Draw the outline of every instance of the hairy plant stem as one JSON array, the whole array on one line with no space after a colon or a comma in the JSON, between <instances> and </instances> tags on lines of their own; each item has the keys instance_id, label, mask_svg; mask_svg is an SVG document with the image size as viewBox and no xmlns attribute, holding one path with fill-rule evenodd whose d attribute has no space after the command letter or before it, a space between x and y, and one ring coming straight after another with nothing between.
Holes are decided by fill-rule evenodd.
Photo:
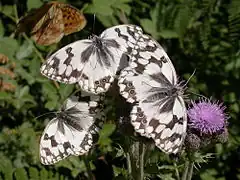
<instances>
[{"instance_id":1,"label":"hairy plant stem","mask_svg":"<svg viewBox=\"0 0 240 180\"><path fill-rule=\"evenodd\" d=\"M187 179L187 180L191 180L192 178L193 171L194 163L191 161L190 161L188 170Z\"/></svg>"},{"instance_id":2,"label":"hairy plant stem","mask_svg":"<svg viewBox=\"0 0 240 180\"><path fill-rule=\"evenodd\" d=\"M144 165L145 149L146 149L145 145L141 142L137 142L139 141L135 142L130 146L130 151L129 155L130 155L128 162L129 163L128 168L128 172L131 173L132 179L137 180L143 180L144 178ZM130 164L129 162L130 160Z\"/></svg>"},{"instance_id":3,"label":"hairy plant stem","mask_svg":"<svg viewBox=\"0 0 240 180\"><path fill-rule=\"evenodd\" d=\"M88 177L89 180L94 180L94 179L91 169L89 162L90 161L88 161L86 156L84 156L84 163L86 167L87 171Z\"/></svg>"},{"instance_id":4,"label":"hairy plant stem","mask_svg":"<svg viewBox=\"0 0 240 180\"><path fill-rule=\"evenodd\" d=\"M128 151L126 154L127 161L127 165L128 173L130 176L132 173L131 159L130 154Z\"/></svg>"},{"instance_id":5,"label":"hairy plant stem","mask_svg":"<svg viewBox=\"0 0 240 180\"><path fill-rule=\"evenodd\" d=\"M174 162L175 173L176 177L177 180L180 180L180 176L176 162Z\"/></svg>"},{"instance_id":6,"label":"hairy plant stem","mask_svg":"<svg viewBox=\"0 0 240 180\"><path fill-rule=\"evenodd\" d=\"M184 170L181 180L191 180L192 178L193 172L194 162L192 157L194 156L194 152L193 154L191 153L188 154L188 159L185 163L184 168Z\"/></svg>"}]
</instances>

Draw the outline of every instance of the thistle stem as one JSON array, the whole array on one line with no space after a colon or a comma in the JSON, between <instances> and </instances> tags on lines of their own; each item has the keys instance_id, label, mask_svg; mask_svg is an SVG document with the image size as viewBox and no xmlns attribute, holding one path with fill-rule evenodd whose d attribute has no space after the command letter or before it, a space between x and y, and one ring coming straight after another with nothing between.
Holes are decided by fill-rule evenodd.
<instances>
[{"instance_id":1,"label":"thistle stem","mask_svg":"<svg viewBox=\"0 0 240 180\"><path fill-rule=\"evenodd\" d=\"M127 161L127 165L128 173L130 176L132 173L131 159L130 154L128 151L126 154Z\"/></svg>"},{"instance_id":2,"label":"thistle stem","mask_svg":"<svg viewBox=\"0 0 240 180\"><path fill-rule=\"evenodd\" d=\"M84 163L86 167L87 171L88 177L89 180L94 180L94 179L91 169L89 162L87 159L87 157L84 157Z\"/></svg>"},{"instance_id":3,"label":"thistle stem","mask_svg":"<svg viewBox=\"0 0 240 180\"><path fill-rule=\"evenodd\" d=\"M180 180L180 176L176 162L174 162L175 171L176 177L177 180Z\"/></svg>"},{"instance_id":4,"label":"thistle stem","mask_svg":"<svg viewBox=\"0 0 240 180\"><path fill-rule=\"evenodd\" d=\"M194 163L191 161L189 164L187 178L187 180L191 180L192 178L193 171Z\"/></svg>"},{"instance_id":5,"label":"thistle stem","mask_svg":"<svg viewBox=\"0 0 240 180\"><path fill-rule=\"evenodd\" d=\"M139 174L140 180L142 180L144 179L144 160L146 147L141 141L139 144L139 164L140 176Z\"/></svg>"},{"instance_id":6,"label":"thistle stem","mask_svg":"<svg viewBox=\"0 0 240 180\"><path fill-rule=\"evenodd\" d=\"M190 162L188 161L186 161L184 166L184 170L181 180L187 180L187 176Z\"/></svg>"},{"instance_id":7,"label":"thistle stem","mask_svg":"<svg viewBox=\"0 0 240 180\"><path fill-rule=\"evenodd\" d=\"M131 173L132 179L137 180L143 180L144 178L144 163L145 149L145 145L141 142L134 142L130 147L129 155L130 155L128 162L129 163L128 168L129 173ZM131 169L129 168L130 166L131 168Z\"/></svg>"}]
</instances>

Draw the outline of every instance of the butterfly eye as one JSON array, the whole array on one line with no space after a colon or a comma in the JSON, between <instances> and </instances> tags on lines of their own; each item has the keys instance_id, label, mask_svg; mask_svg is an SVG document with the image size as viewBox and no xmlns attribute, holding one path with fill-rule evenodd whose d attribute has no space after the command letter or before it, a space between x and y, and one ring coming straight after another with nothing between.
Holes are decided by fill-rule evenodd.
<instances>
[{"instance_id":1,"label":"butterfly eye","mask_svg":"<svg viewBox=\"0 0 240 180\"><path fill-rule=\"evenodd\" d=\"M95 84L98 85L99 85L99 81L95 81Z\"/></svg>"}]
</instances>

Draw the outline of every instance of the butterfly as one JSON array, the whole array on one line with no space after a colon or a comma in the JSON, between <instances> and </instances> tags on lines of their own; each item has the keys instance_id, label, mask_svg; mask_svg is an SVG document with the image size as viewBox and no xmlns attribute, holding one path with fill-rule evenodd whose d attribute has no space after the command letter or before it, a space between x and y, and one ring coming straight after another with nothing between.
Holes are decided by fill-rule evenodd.
<instances>
[{"instance_id":1,"label":"butterfly","mask_svg":"<svg viewBox=\"0 0 240 180\"><path fill-rule=\"evenodd\" d=\"M120 94L129 102L133 104L133 108L130 114L131 122L134 127L135 131L146 137L151 138L155 141L156 146L166 153L176 153L180 150L185 138L187 125L187 112L184 100L184 89L181 82L178 82L176 71L170 59L160 44L151 37L135 31L130 34L138 33L137 38L138 43L133 45L131 50L129 66L122 70L118 79L118 83L120 90Z\"/></svg>"},{"instance_id":2,"label":"butterfly","mask_svg":"<svg viewBox=\"0 0 240 180\"><path fill-rule=\"evenodd\" d=\"M75 32L79 31L86 26L86 20L82 12L70 5L54 1L47 3L35 10L30 11L25 17L21 18L17 26L16 33L25 32L29 33L35 42L40 45L48 45L59 42L63 37L64 35L68 35Z\"/></svg>"},{"instance_id":3,"label":"butterfly","mask_svg":"<svg viewBox=\"0 0 240 180\"><path fill-rule=\"evenodd\" d=\"M90 39L87 39L76 41L62 48L53 54L45 61L41 67L41 73L47 77L54 80L68 84L78 83L82 90L90 92L96 94L106 92L109 88L114 79L116 73L126 65L128 60L124 54L128 53L129 45L136 43L134 38L132 38L132 35L128 34L128 29L137 28L133 25L120 25L109 28L102 32L100 36L93 35Z\"/></svg>"},{"instance_id":4,"label":"butterfly","mask_svg":"<svg viewBox=\"0 0 240 180\"><path fill-rule=\"evenodd\" d=\"M60 112L57 113L56 117L51 120L47 125L41 137L40 142L40 160L42 164L46 165L50 165L55 163L65 158L70 155L74 155L76 156L85 154L89 151L93 144L93 135L97 134L103 123L105 119L105 117L102 104L103 100L103 96L90 95L87 93L82 92L80 96L73 95L67 99L65 104L61 108Z\"/></svg>"}]
</instances>

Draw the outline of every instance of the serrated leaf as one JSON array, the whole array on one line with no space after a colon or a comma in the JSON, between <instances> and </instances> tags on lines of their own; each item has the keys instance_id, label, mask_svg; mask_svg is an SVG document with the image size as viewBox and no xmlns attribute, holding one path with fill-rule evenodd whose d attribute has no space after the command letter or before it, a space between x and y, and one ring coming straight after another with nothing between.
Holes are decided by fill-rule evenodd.
<instances>
[{"instance_id":1,"label":"serrated leaf","mask_svg":"<svg viewBox=\"0 0 240 180\"><path fill-rule=\"evenodd\" d=\"M40 172L40 179L43 180L49 179L48 176L48 171L46 169L42 169Z\"/></svg>"},{"instance_id":2,"label":"serrated leaf","mask_svg":"<svg viewBox=\"0 0 240 180\"><path fill-rule=\"evenodd\" d=\"M12 180L12 177L13 169L11 161L9 159L2 155L0 155L1 162L0 165L0 172L4 173L3 174L4 179L11 180Z\"/></svg>"},{"instance_id":3,"label":"serrated leaf","mask_svg":"<svg viewBox=\"0 0 240 180\"><path fill-rule=\"evenodd\" d=\"M28 42L29 41L24 41L23 45L20 47L16 54L16 58L19 60L26 58L31 54L32 54L34 46L33 48L33 44Z\"/></svg>"},{"instance_id":4,"label":"serrated leaf","mask_svg":"<svg viewBox=\"0 0 240 180\"><path fill-rule=\"evenodd\" d=\"M15 175L16 180L27 180L28 178L26 170L23 168L17 168L15 171L14 175Z\"/></svg>"},{"instance_id":5,"label":"serrated leaf","mask_svg":"<svg viewBox=\"0 0 240 180\"><path fill-rule=\"evenodd\" d=\"M17 50L19 46L17 40L14 39L9 37L3 37L1 38L0 39L0 53L4 54L10 58L11 59L15 54L15 53Z\"/></svg>"}]
</instances>

